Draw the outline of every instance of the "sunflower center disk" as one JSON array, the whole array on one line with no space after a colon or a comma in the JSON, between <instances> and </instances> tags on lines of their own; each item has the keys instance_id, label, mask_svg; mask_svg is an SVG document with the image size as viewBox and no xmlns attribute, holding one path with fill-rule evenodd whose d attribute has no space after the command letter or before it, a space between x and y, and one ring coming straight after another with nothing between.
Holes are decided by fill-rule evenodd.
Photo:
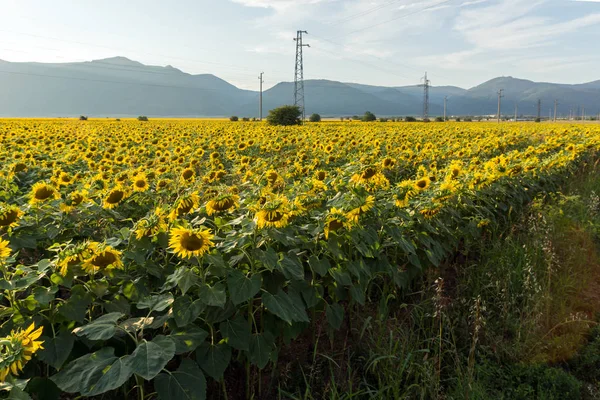
<instances>
[{"instance_id":1,"label":"sunflower center disk","mask_svg":"<svg viewBox=\"0 0 600 400\"><path fill-rule=\"evenodd\" d=\"M200 250L204 246L204 242L203 238L193 234L186 233L182 235L180 242L181 247L189 251L195 251Z\"/></svg>"}]
</instances>

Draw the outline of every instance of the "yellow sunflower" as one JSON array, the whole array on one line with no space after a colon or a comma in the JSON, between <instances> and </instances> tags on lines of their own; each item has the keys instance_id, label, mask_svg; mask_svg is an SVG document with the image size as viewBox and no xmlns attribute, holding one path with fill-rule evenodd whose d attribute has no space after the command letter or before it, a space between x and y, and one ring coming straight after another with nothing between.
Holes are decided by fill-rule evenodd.
<instances>
[{"instance_id":1,"label":"yellow sunflower","mask_svg":"<svg viewBox=\"0 0 600 400\"><path fill-rule=\"evenodd\" d=\"M357 223L360 215L362 215L367 212L373 208L375 202L375 198L373 196L369 195L362 201L358 204L358 206L349 211L346 215L349 221L354 222L352 223Z\"/></svg>"},{"instance_id":2,"label":"yellow sunflower","mask_svg":"<svg viewBox=\"0 0 600 400\"><path fill-rule=\"evenodd\" d=\"M324 232L325 238L328 239L330 232L335 232L342 228L350 228L351 224L346 214L343 210L333 207L329 212L327 216L325 221Z\"/></svg>"},{"instance_id":3,"label":"yellow sunflower","mask_svg":"<svg viewBox=\"0 0 600 400\"><path fill-rule=\"evenodd\" d=\"M271 227L281 228L287 225L291 216L292 216L289 207L289 203L288 199L282 196L275 196L270 199L265 199L265 203L260 206L260 210L256 214L256 219L258 228Z\"/></svg>"},{"instance_id":4,"label":"yellow sunflower","mask_svg":"<svg viewBox=\"0 0 600 400\"><path fill-rule=\"evenodd\" d=\"M91 254L88 258L84 260L83 265L84 270L89 274L92 275L99 271L107 271L109 272L113 269L123 269L124 265L121 259L121 252L107 245L96 242L92 242L88 244L88 249Z\"/></svg>"},{"instance_id":5,"label":"yellow sunflower","mask_svg":"<svg viewBox=\"0 0 600 400\"><path fill-rule=\"evenodd\" d=\"M12 227L16 227L20 218L24 214L17 205L9 205L4 203L0 203L0 228Z\"/></svg>"},{"instance_id":6,"label":"yellow sunflower","mask_svg":"<svg viewBox=\"0 0 600 400\"><path fill-rule=\"evenodd\" d=\"M11 253L11 249L9 247L9 242L2 239L0 239L0 263L2 262L9 257Z\"/></svg>"},{"instance_id":7,"label":"yellow sunflower","mask_svg":"<svg viewBox=\"0 0 600 400\"><path fill-rule=\"evenodd\" d=\"M199 203L199 198L198 193L195 192L188 194L181 197L177 200L174 207L169 215L169 220L173 221L182 216L189 213L198 207Z\"/></svg>"},{"instance_id":8,"label":"yellow sunflower","mask_svg":"<svg viewBox=\"0 0 600 400\"><path fill-rule=\"evenodd\" d=\"M43 349L42 345L43 341L36 340L42 335L43 330L42 326L36 329L33 323L25 330L12 331L8 336L0 339L0 382L4 382L9 374L16 376L22 371L25 365L39 349Z\"/></svg>"},{"instance_id":9,"label":"yellow sunflower","mask_svg":"<svg viewBox=\"0 0 600 400\"><path fill-rule=\"evenodd\" d=\"M428 188L431 182L429 178L428 177L424 177L419 179L415 182L415 188L420 191L425 190Z\"/></svg>"},{"instance_id":10,"label":"yellow sunflower","mask_svg":"<svg viewBox=\"0 0 600 400\"><path fill-rule=\"evenodd\" d=\"M146 191L149 187L148 179L145 173L141 172L134 176L132 180L133 182L132 187L134 191L138 192L142 192Z\"/></svg>"},{"instance_id":11,"label":"yellow sunflower","mask_svg":"<svg viewBox=\"0 0 600 400\"><path fill-rule=\"evenodd\" d=\"M60 194L53 186L43 182L38 182L33 185L30 194L30 200L29 202L31 205L35 205L43 203L47 201L58 199L60 198Z\"/></svg>"},{"instance_id":12,"label":"yellow sunflower","mask_svg":"<svg viewBox=\"0 0 600 400\"><path fill-rule=\"evenodd\" d=\"M225 194L216 197L207 202L206 206L206 210L208 215L212 215L216 213L233 210L239 207L239 202L240 196L233 194Z\"/></svg>"},{"instance_id":13,"label":"yellow sunflower","mask_svg":"<svg viewBox=\"0 0 600 400\"><path fill-rule=\"evenodd\" d=\"M144 237L155 237L158 233L167 231L167 226L165 212L161 207L157 207L153 213L137 222L134 228L135 234L138 241Z\"/></svg>"},{"instance_id":14,"label":"yellow sunflower","mask_svg":"<svg viewBox=\"0 0 600 400\"><path fill-rule=\"evenodd\" d=\"M186 168L181 172L180 177L182 182L185 183L190 183L194 182L195 178L195 171L191 168Z\"/></svg>"},{"instance_id":15,"label":"yellow sunflower","mask_svg":"<svg viewBox=\"0 0 600 400\"><path fill-rule=\"evenodd\" d=\"M169 246L175 253L177 255L183 258L200 257L210 250L210 248L215 244L211 241L214 237L210 232L210 230L200 228L194 229L180 227L171 229L170 234Z\"/></svg>"},{"instance_id":16,"label":"yellow sunflower","mask_svg":"<svg viewBox=\"0 0 600 400\"><path fill-rule=\"evenodd\" d=\"M127 198L127 192L123 187L117 186L108 192L108 194L104 197L103 202L103 207L108 209L112 209L118 206L121 202Z\"/></svg>"},{"instance_id":17,"label":"yellow sunflower","mask_svg":"<svg viewBox=\"0 0 600 400\"><path fill-rule=\"evenodd\" d=\"M79 191L71 192L68 196L66 200L60 205L60 209L64 212L70 212L83 203L88 200L88 192L85 190L81 190Z\"/></svg>"}]
</instances>

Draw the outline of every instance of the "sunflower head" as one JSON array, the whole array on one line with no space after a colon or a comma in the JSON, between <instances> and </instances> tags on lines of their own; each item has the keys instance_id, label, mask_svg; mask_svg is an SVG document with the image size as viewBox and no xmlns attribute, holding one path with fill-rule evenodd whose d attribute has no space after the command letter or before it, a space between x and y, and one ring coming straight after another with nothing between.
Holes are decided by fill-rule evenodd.
<instances>
[{"instance_id":1,"label":"sunflower head","mask_svg":"<svg viewBox=\"0 0 600 400\"><path fill-rule=\"evenodd\" d=\"M62 203L60 207L63 212L69 212L82 204L88 200L88 192L85 190L78 190L80 191L71 192L68 196L66 200Z\"/></svg>"},{"instance_id":2,"label":"sunflower head","mask_svg":"<svg viewBox=\"0 0 600 400\"><path fill-rule=\"evenodd\" d=\"M428 177L424 177L419 179L414 184L416 189L420 191L427 189L429 186L431 181L430 180Z\"/></svg>"},{"instance_id":3,"label":"sunflower head","mask_svg":"<svg viewBox=\"0 0 600 400\"><path fill-rule=\"evenodd\" d=\"M234 210L239 206L239 202L240 196L233 194L225 194L221 195L217 195L207 202L206 206L207 214L212 215L216 213Z\"/></svg>"},{"instance_id":4,"label":"sunflower head","mask_svg":"<svg viewBox=\"0 0 600 400\"><path fill-rule=\"evenodd\" d=\"M4 203L0 203L0 228L9 228L16 227L20 218L22 217L23 213L18 206L14 205L9 205Z\"/></svg>"},{"instance_id":5,"label":"sunflower head","mask_svg":"<svg viewBox=\"0 0 600 400\"><path fill-rule=\"evenodd\" d=\"M346 213L348 220L354 223L358 222L360 216L368 212L373 208L375 203L375 198L371 195L366 196L360 196L354 199L351 203L352 209Z\"/></svg>"},{"instance_id":6,"label":"sunflower head","mask_svg":"<svg viewBox=\"0 0 600 400\"><path fill-rule=\"evenodd\" d=\"M290 207L288 199L282 196L269 196L269 198L265 198L263 204L259 206L259 210L256 214L256 219L258 228L272 227L281 228L287 225L292 215L291 214Z\"/></svg>"},{"instance_id":7,"label":"sunflower head","mask_svg":"<svg viewBox=\"0 0 600 400\"><path fill-rule=\"evenodd\" d=\"M0 238L0 265L10 256L11 252L11 250L9 246L9 242Z\"/></svg>"},{"instance_id":8,"label":"sunflower head","mask_svg":"<svg viewBox=\"0 0 600 400\"><path fill-rule=\"evenodd\" d=\"M30 194L30 204L35 205L43 203L48 201L55 200L60 198L60 194L55 187L46 183L42 182L37 182L32 188Z\"/></svg>"},{"instance_id":9,"label":"sunflower head","mask_svg":"<svg viewBox=\"0 0 600 400\"><path fill-rule=\"evenodd\" d=\"M315 171L315 179L319 181L323 181L325 180L327 176L327 172L323 170L317 170L319 171Z\"/></svg>"},{"instance_id":10,"label":"sunflower head","mask_svg":"<svg viewBox=\"0 0 600 400\"><path fill-rule=\"evenodd\" d=\"M89 257L84 260L83 267L88 274L93 275L100 271L109 273L113 269L123 269L124 265L121 259L121 252L108 245L96 242L92 242L88 244Z\"/></svg>"},{"instance_id":11,"label":"sunflower head","mask_svg":"<svg viewBox=\"0 0 600 400\"><path fill-rule=\"evenodd\" d=\"M199 198L198 193L195 192L188 194L181 197L177 200L174 207L169 215L169 220L173 221L182 216L191 212L198 207L199 203Z\"/></svg>"},{"instance_id":12,"label":"sunflower head","mask_svg":"<svg viewBox=\"0 0 600 400\"><path fill-rule=\"evenodd\" d=\"M183 169L180 175L182 182L186 183L190 183L194 181L195 175L195 171L191 168L187 168Z\"/></svg>"},{"instance_id":13,"label":"sunflower head","mask_svg":"<svg viewBox=\"0 0 600 400\"><path fill-rule=\"evenodd\" d=\"M103 207L108 209L112 209L118 206L123 201L127 198L127 191L122 187L118 186L110 190L106 195L103 200Z\"/></svg>"},{"instance_id":14,"label":"sunflower head","mask_svg":"<svg viewBox=\"0 0 600 400\"><path fill-rule=\"evenodd\" d=\"M328 239L330 232L334 232L339 230L343 228L350 228L352 224L347 215L343 210L336 208L332 208L329 212L327 216L325 221L324 232L325 238Z\"/></svg>"},{"instance_id":15,"label":"sunflower head","mask_svg":"<svg viewBox=\"0 0 600 400\"><path fill-rule=\"evenodd\" d=\"M148 179L145 173L141 172L134 176L132 180L132 189L137 192L143 192L147 190L148 190L149 186Z\"/></svg>"},{"instance_id":16,"label":"sunflower head","mask_svg":"<svg viewBox=\"0 0 600 400\"><path fill-rule=\"evenodd\" d=\"M137 222L134 228L135 233L138 240L142 239L144 237L155 237L158 233L167 231L166 216L164 211L161 207L157 207L155 210L146 217L142 219Z\"/></svg>"},{"instance_id":17,"label":"sunflower head","mask_svg":"<svg viewBox=\"0 0 600 400\"><path fill-rule=\"evenodd\" d=\"M12 331L8 336L0 339L0 382L4 382L9 374L16 376L22 371L25 365L39 349L42 349L43 341L36 340L42 335L43 327L36 329L33 323L25 330L20 329L16 331Z\"/></svg>"},{"instance_id":18,"label":"sunflower head","mask_svg":"<svg viewBox=\"0 0 600 400\"><path fill-rule=\"evenodd\" d=\"M200 257L210 250L210 248L215 245L212 241L213 237L209 230L201 228L194 229L182 227L171 229L170 233L169 246L174 252L177 255L183 258Z\"/></svg>"}]
</instances>

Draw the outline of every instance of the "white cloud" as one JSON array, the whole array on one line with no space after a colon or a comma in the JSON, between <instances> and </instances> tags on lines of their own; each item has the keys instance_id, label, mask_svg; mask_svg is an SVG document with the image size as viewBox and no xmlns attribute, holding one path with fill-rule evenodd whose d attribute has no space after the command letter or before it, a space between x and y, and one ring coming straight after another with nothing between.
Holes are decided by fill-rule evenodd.
<instances>
[{"instance_id":1,"label":"white cloud","mask_svg":"<svg viewBox=\"0 0 600 400\"><path fill-rule=\"evenodd\" d=\"M332 0L231 0L234 2L248 7L265 8L269 8L273 9L277 11L284 11L290 8L303 6L312 5L324 2L331 1Z\"/></svg>"}]
</instances>

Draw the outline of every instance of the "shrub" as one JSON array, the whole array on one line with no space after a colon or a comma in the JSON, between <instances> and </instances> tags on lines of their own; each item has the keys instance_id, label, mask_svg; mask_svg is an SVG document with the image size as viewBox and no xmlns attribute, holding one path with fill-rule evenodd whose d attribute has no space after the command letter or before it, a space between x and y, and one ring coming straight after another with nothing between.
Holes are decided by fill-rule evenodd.
<instances>
[{"instance_id":1,"label":"shrub","mask_svg":"<svg viewBox=\"0 0 600 400\"><path fill-rule=\"evenodd\" d=\"M541 122L541 119L540 118L536 118L534 122L539 123Z\"/></svg>"},{"instance_id":2,"label":"shrub","mask_svg":"<svg viewBox=\"0 0 600 400\"><path fill-rule=\"evenodd\" d=\"M388 119L386 118L380 118L379 121L382 122L388 122Z\"/></svg>"},{"instance_id":3,"label":"shrub","mask_svg":"<svg viewBox=\"0 0 600 400\"><path fill-rule=\"evenodd\" d=\"M460 116L459 118L458 116L456 119L456 122L460 122L461 120Z\"/></svg>"},{"instance_id":4,"label":"shrub","mask_svg":"<svg viewBox=\"0 0 600 400\"><path fill-rule=\"evenodd\" d=\"M290 105L286 105L274 109L269 111L267 118L267 123L270 125L282 125L286 126L293 125L297 125L301 123L300 117L301 113L299 107Z\"/></svg>"},{"instance_id":5,"label":"shrub","mask_svg":"<svg viewBox=\"0 0 600 400\"><path fill-rule=\"evenodd\" d=\"M137 119L139 121L148 121L148 117L146 116L138 116Z\"/></svg>"},{"instance_id":6,"label":"shrub","mask_svg":"<svg viewBox=\"0 0 600 400\"><path fill-rule=\"evenodd\" d=\"M243 117L242 120L244 122L248 122L251 120L247 117Z\"/></svg>"},{"instance_id":7,"label":"shrub","mask_svg":"<svg viewBox=\"0 0 600 400\"><path fill-rule=\"evenodd\" d=\"M377 119L375 115L372 112L368 111L367 111L362 118L362 121L365 122L371 122L376 120Z\"/></svg>"},{"instance_id":8,"label":"shrub","mask_svg":"<svg viewBox=\"0 0 600 400\"><path fill-rule=\"evenodd\" d=\"M240 119L236 116L232 116L228 119L233 122L234 122L239 120Z\"/></svg>"},{"instance_id":9,"label":"shrub","mask_svg":"<svg viewBox=\"0 0 600 400\"><path fill-rule=\"evenodd\" d=\"M468 117L467 117L463 119L465 120L463 121L468 122L472 122L472 118Z\"/></svg>"},{"instance_id":10,"label":"shrub","mask_svg":"<svg viewBox=\"0 0 600 400\"><path fill-rule=\"evenodd\" d=\"M321 116L319 114L315 113L314 113L310 116L309 121L312 122L320 122L321 120Z\"/></svg>"},{"instance_id":11,"label":"shrub","mask_svg":"<svg viewBox=\"0 0 600 400\"><path fill-rule=\"evenodd\" d=\"M435 120L435 122L444 122L444 118L442 117L436 117Z\"/></svg>"},{"instance_id":12,"label":"shrub","mask_svg":"<svg viewBox=\"0 0 600 400\"><path fill-rule=\"evenodd\" d=\"M404 120L407 122L415 122L417 121L415 117L409 116L407 116Z\"/></svg>"},{"instance_id":13,"label":"shrub","mask_svg":"<svg viewBox=\"0 0 600 400\"><path fill-rule=\"evenodd\" d=\"M87 121L88 119L88 117L83 115L80 115L79 120L82 121Z\"/></svg>"}]
</instances>

